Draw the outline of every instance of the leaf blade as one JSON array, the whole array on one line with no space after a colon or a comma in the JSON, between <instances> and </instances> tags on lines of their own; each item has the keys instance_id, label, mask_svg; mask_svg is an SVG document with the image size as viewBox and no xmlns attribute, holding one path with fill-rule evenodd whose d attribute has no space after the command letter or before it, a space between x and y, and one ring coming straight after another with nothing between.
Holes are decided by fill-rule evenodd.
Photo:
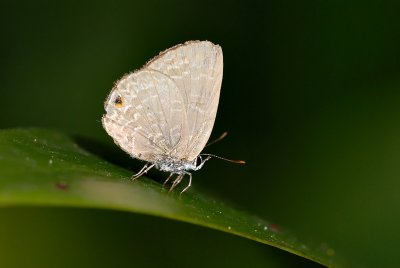
<instances>
[{"instance_id":1,"label":"leaf blade","mask_svg":"<svg viewBox=\"0 0 400 268\"><path fill-rule=\"evenodd\" d=\"M156 182L144 177L134 182L130 181L131 172L118 166L114 165L83 149L69 136L58 132L41 129L12 129L0 131L0 206L20 206L24 205L39 206L57 206L80 207L110 209L141 213L186 222L230 233L279 248L327 266L338 265L332 255L333 251L325 245L314 247L307 246L290 233L266 221L237 210L222 202L198 193L194 189L180 197L178 193L169 194Z\"/></svg>"}]
</instances>

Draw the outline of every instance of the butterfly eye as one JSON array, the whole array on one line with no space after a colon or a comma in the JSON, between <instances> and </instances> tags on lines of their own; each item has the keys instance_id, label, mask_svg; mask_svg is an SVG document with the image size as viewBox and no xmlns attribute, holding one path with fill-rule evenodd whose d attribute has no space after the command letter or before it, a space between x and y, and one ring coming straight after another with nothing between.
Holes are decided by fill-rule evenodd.
<instances>
[{"instance_id":1,"label":"butterfly eye","mask_svg":"<svg viewBox=\"0 0 400 268\"><path fill-rule=\"evenodd\" d=\"M119 95L115 98L114 103L117 108L119 108L123 107L124 104L123 101L122 97Z\"/></svg>"}]
</instances>

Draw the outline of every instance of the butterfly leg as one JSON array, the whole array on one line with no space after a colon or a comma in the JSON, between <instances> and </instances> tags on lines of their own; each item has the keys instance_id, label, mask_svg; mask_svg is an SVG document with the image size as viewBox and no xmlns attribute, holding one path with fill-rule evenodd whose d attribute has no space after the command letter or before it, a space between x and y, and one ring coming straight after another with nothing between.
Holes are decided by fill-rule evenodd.
<instances>
[{"instance_id":1,"label":"butterfly leg","mask_svg":"<svg viewBox=\"0 0 400 268\"><path fill-rule=\"evenodd\" d=\"M192 174L190 173L185 173L189 175L189 181L188 185L184 188L180 194L181 196L182 194L183 193L188 189L191 187L192 178Z\"/></svg>"},{"instance_id":2,"label":"butterfly leg","mask_svg":"<svg viewBox=\"0 0 400 268\"><path fill-rule=\"evenodd\" d=\"M185 174L179 174L177 178L174 180L172 185L169 191L170 192L179 184Z\"/></svg>"},{"instance_id":3,"label":"butterfly leg","mask_svg":"<svg viewBox=\"0 0 400 268\"><path fill-rule=\"evenodd\" d=\"M146 173L152 168L153 168L155 164L152 165L148 167L148 164L146 164L139 172L131 177L132 182L134 180L135 180L141 176Z\"/></svg>"},{"instance_id":4,"label":"butterfly leg","mask_svg":"<svg viewBox=\"0 0 400 268\"><path fill-rule=\"evenodd\" d=\"M163 184L163 189L167 183L174 174L175 173L171 173L168 178L167 178Z\"/></svg>"}]
</instances>

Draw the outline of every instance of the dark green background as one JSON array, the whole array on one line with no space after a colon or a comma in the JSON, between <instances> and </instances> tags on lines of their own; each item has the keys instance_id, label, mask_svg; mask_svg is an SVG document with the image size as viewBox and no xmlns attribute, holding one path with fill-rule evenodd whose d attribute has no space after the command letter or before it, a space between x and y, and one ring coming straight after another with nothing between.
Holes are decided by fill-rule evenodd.
<instances>
[{"instance_id":1,"label":"dark green background","mask_svg":"<svg viewBox=\"0 0 400 268\"><path fill-rule=\"evenodd\" d=\"M168 47L193 39L206 39L222 45L225 65L221 99L213 136L228 130L229 135L224 141L206 150L228 158L245 159L249 164L240 166L214 160L207 163L203 170L194 174L194 187L202 187L248 211L286 227L304 237L327 243L352 264L371 267L395 267L400 265L400 193L400 1L281 1L53 1L1 1L0 6L0 128L35 126L53 128L112 144L100 124L104 101L114 82L125 73L141 67L149 59ZM282 255L277 250L223 234L153 218L99 211L26 209L0 211L1 233L29 233L23 248L8 246L11 237L1 235L1 254L11 256L29 252L25 261L30 263L59 255L58 264L67 263L69 254L85 267L96 257L96 264L110 266L114 262L120 265L144 261L148 264L200 262L212 258L237 258L237 252L243 252L245 263L259 265L289 258L289 254ZM152 226L156 229L165 224L166 236L150 235L136 231L144 226ZM147 251L152 251L147 260L136 257ZM201 254L203 248L209 248L214 255ZM181 244L187 244L190 250L178 250ZM145 246L134 248L129 245L141 242ZM287 265L292 266L299 258L291 258ZM29 221L36 222L35 228L29 228ZM57 240L57 229L63 235ZM105 234L104 239L99 239L99 233ZM38 230L45 233L39 239ZM176 251L162 250L177 247ZM68 230L69 236L61 231Z\"/></svg>"}]
</instances>

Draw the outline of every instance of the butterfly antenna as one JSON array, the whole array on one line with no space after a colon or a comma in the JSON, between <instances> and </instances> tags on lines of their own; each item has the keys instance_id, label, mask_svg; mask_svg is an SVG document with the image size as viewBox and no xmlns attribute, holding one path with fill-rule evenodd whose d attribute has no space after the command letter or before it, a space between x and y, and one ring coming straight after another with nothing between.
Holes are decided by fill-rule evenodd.
<instances>
[{"instance_id":1,"label":"butterfly antenna","mask_svg":"<svg viewBox=\"0 0 400 268\"><path fill-rule=\"evenodd\" d=\"M206 156L213 157L223 160L234 163L239 164L245 164L246 162L242 160L233 160L225 158L211 154L201 154L201 156Z\"/></svg>"},{"instance_id":2,"label":"butterfly antenna","mask_svg":"<svg viewBox=\"0 0 400 268\"><path fill-rule=\"evenodd\" d=\"M220 141L226 137L228 133L227 132L223 132L225 133L222 133L222 135L216 139L206 145L205 147L209 146L215 143Z\"/></svg>"}]
</instances>

